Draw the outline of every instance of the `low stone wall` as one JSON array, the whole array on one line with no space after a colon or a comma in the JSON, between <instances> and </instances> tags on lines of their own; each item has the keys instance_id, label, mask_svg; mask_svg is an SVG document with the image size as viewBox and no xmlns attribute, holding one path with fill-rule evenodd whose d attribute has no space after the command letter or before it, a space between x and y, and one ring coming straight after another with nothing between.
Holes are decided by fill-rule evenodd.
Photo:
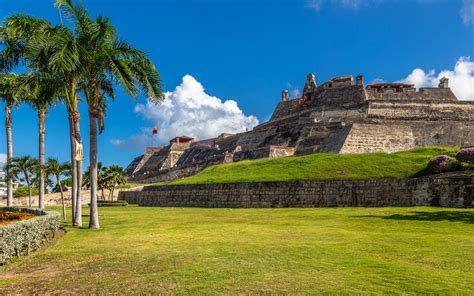
<instances>
[{"instance_id":1,"label":"low stone wall","mask_svg":"<svg viewBox=\"0 0 474 296\"><path fill-rule=\"evenodd\" d=\"M347 207L351 206L370 207L397 206L434 206L457 207L474 207L474 176L452 177L422 178L401 180L394 179L372 180L344 180L244 183L156 186L149 186L139 189L120 192L119 199L123 199L133 204L138 204L142 206L228 208L259 208L282 207Z\"/></svg>"}]
</instances>

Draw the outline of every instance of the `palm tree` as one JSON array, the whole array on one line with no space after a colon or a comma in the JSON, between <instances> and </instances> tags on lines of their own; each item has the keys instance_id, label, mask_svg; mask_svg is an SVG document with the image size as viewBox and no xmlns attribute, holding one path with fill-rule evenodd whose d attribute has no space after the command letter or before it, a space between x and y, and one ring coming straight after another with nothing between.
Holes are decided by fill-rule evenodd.
<instances>
[{"instance_id":1,"label":"palm tree","mask_svg":"<svg viewBox=\"0 0 474 296\"><path fill-rule=\"evenodd\" d=\"M24 156L20 158L13 158L11 162L8 166L7 171L10 175L9 174L9 178L13 178L21 182L25 181L27 185L29 193L29 207L32 208L32 189L31 187L35 172L37 171L38 165L38 161L28 156Z\"/></svg>"},{"instance_id":2,"label":"palm tree","mask_svg":"<svg viewBox=\"0 0 474 296\"><path fill-rule=\"evenodd\" d=\"M121 167L117 165L112 165L104 169L105 178L107 181L107 183L109 191L109 200L113 200L113 194L116 186L127 183L127 178L125 170Z\"/></svg>"},{"instance_id":3,"label":"palm tree","mask_svg":"<svg viewBox=\"0 0 474 296\"><path fill-rule=\"evenodd\" d=\"M147 93L149 100L158 102L164 99L159 76L153 64L143 52L134 48L127 43L118 39L114 27L110 24L109 19L99 15L94 22L81 4L73 5L71 0L57 0L56 3L58 7L63 9L75 21L75 29L83 54L82 66L84 70L81 88L85 95L89 108L90 147L89 151L90 169L90 187L91 207L89 228L100 229L98 217L97 198L98 167L97 162L98 149L97 142L97 125L100 133L104 130L103 119L105 114L106 98L109 97L113 99L113 83L121 84L124 90L132 97L136 97L140 88Z\"/></svg>"},{"instance_id":4,"label":"palm tree","mask_svg":"<svg viewBox=\"0 0 474 296\"><path fill-rule=\"evenodd\" d=\"M48 158L47 162L46 163L46 174L55 178L57 186L59 187L61 195L62 208L63 214L63 220L66 220L66 208L65 204L63 188L62 186L60 177L63 176L68 176L71 172L71 164L67 162L63 163L59 163L56 159L52 158Z\"/></svg>"},{"instance_id":5,"label":"palm tree","mask_svg":"<svg viewBox=\"0 0 474 296\"><path fill-rule=\"evenodd\" d=\"M39 208L44 208L45 181L44 178L45 154L45 120L48 109L59 101L62 97L62 86L61 81L51 74L47 73L32 72L21 76L22 91L27 103L31 105L36 110L38 115L39 131L39 169L38 173L39 201Z\"/></svg>"},{"instance_id":6,"label":"palm tree","mask_svg":"<svg viewBox=\"0 0 474 296\"><path fill-rule=\"evenodd\" d=\"M52 73L63 83L65 101L67 107L70 132L70 140L72 171L72 201L73 205L72 214L73 225L78 226L82 226L82 220L81 186L82 156L82 141L80 133L80 118L78 108L77 84L80 79L82 71L80 46L73 32L67 28L61 25L54 26L50 25L44 25L42 31L29 37L24 53L24 57L28 64L34 71ZM11 26L24 23L28 23L29 18L19 16L17 21L12 21Z\"/></svg>"},{"instance_id":7,"label":"palm tree","mask_svg":"<svg viewBox=\"0 0 474 296\"><path fill-rule=\"evenodd\" d=\"M7 145L7 177L12 175L8 171L9 166L8 165L11 164L13 157L13 148L12 125L12 108L17 106L20 104L19 93L19 86L17 76L13 74L0 74L0 98L5 104L5 124ZM7 178L7 206L13 206L13 181L11 178Z\"/></svg>"},{"instance_id":8,"label":"palm tree","mask_svg":"<svg viewBox=\"0 0 474 296\"><path fill-rule=\"evenodd\" d=\"M61 78L64 84L70 129L71 149L71 160L74 166L79 172L83 169L80 165L76 167L75 157L76 153L76 142L81 145L81 140L79 128L79 117L77 109L76 80L80 67L78 48L75 37L71 31L63 26L52 26L49 21L25 15L15 15L7 18L0 28L0 45L4 46L0 54L0 72L9 71L21 62L25 65L38 71L53 72ZM77 186L77 180L81 174L73 170L72 199L73 207L72 214L73 224L82 225L82 215L76 215L76 195L80 193L81 186ZM12 197L11 182L9 182L9 196ZM9 144L9 156L12 151Z\"/></svg>"}]
</instances>

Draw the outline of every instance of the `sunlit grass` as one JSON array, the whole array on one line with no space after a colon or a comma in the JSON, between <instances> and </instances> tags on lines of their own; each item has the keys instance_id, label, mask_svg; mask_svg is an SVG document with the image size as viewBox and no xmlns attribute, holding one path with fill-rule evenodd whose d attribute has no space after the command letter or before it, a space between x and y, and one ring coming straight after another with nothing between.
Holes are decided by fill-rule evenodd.
<instances>
[{"instance_id":1,"label":"sunlit grass","mask_svg":"<svg viewBox=\"0 0 474 296\"><path fill-rule=\"evenodd\" d=\"M349 154L329 154L325 153L296 157L289 157L248 161L212 166L193 176L172 182L171 184L193 184L239 182L258 182L304 180L319 180L342 179L410 178L425 168L429 160L434 157L443 154L454 155L458 149L438 147L430 147L426 148L417 148L412 150L389 154L383 153Z\"/></svg>"},{"instance_id":2,"label":"sunlit grass","mask_svg":"<svg viewBox=\"0 0 474 296\"><path fill-rule=\"evenodd\" d=\"M101 230L97 231L67 227L68 232L56 245L0 268L0 294L171 294L379 294L435 294L470 295L474 289L474 209L414 208L371 208L279 209L217 209L117 207L113 208L100 208ZM84 209L86 226L88 209Z\"/></svg>"}]
</instances>

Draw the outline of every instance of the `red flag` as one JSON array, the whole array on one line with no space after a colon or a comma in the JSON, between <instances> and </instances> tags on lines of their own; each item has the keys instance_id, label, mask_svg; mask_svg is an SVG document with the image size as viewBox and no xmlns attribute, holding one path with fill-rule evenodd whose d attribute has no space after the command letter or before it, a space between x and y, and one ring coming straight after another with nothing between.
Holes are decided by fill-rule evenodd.
<instances>
[{"instance_id":1,"label":"red flag","mask_svg":"<svg viewBox=\"0 0 474 296\"><path fill-rule=\"evenodd\" d=\"M156 135L158 133L158 129L155 127L153 127L152 132L153 135Z\"/></svg>"}]
</instances>

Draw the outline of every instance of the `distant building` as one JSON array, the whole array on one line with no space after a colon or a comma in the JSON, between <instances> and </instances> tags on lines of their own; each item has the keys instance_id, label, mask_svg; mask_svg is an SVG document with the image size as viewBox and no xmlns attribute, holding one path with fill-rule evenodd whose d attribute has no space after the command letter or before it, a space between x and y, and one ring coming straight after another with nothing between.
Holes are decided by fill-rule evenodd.
<instances>
[{"instance_id":1,"label":"distant building","mask_svg":"<svg viewBox=\"0 0 474 296\"><path fill-rule=\"evenodd\" d=\"M7 196L7 186L6 182L4 182L6 175L6 173L4 169L5 168L1 168L0 171L0 198L3 198Z\"/></svg>"},{"instance_id":2,"label":"distant building","mask_svg":"<svg viewBox=\"0 0 474 296\"><path fill-rule=\"evenodd\" d=\"M6 198L7 196L7 183L5 182L6 176L6 172L3 166L0 169L0 198ZM18 183L13 183L13 187L15 190L18 186Z\"/></svg>"}]
</instances>

